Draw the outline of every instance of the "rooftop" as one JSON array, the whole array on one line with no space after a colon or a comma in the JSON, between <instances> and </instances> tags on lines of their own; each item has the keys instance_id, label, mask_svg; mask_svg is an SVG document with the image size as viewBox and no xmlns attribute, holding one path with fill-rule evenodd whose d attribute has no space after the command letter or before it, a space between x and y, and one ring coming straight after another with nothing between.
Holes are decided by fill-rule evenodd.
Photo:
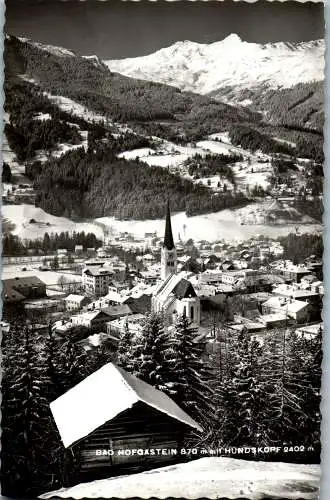
<instances>
[{"instance_id":1,"label":"rooftop","mask_svg":"<svg viewBox=\"0 0 330 500\"><path fill-rule=\"evenodd\" d=\"M67 448L82 439L107 422L140 401L197 430L202 431L200 426L170 399L167 395L135 377L112 363L108 363L51 403L50 408L60 434L63 444Z\"/></svg>"}]
</instances>

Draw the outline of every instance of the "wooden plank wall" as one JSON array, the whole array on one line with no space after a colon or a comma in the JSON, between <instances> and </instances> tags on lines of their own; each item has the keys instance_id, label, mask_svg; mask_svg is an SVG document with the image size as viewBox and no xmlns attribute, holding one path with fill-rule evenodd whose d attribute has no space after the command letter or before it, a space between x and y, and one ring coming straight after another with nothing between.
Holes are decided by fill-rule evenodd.
<instances>
[{"instance_id":1,"label":"wooden plank wall","mask_svg":"<svg viewBox=\"0 0 330 500\"><path fill-rule=\"evenodd\" d=\"M178 449L181 445L185 431L189 430L186 425L140 402L134 405L132 409L127 410L89 435L74 448L74 453L80 465L80 472L113 468L117 469L121 467L128 468L145 465L151 463L155 466L175 461L177 457L170 455L118 455L118 450L145 449ZM98 455L96 450L114 450L114 455L112 456L102 454Z\"/></svg>"}]
</instances>

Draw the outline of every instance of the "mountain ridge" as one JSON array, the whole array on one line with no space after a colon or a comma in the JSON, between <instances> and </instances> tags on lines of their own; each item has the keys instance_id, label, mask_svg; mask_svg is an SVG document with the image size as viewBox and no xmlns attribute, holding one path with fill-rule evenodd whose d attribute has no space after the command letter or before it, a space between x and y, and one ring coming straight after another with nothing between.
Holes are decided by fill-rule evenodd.
<instances>
[{"instance_id":1,"label":"mountain ridge","mask_svg":"<svg viewBox=\"0 0 330 500\"><path fill-rule=\"evenodd\" d=\"M104 61L110 70L132 77L150 80L177 86L183 90L204 94L214 93L222 87L238 85L244 88L249 88L263 84L269 88L288 88L297 83L320 81L324 79L324 56L325 44L323 39L297 43L287 42L272 42L265 44L258 44L244 41L236 34L231 34L223 40L207 44L203 44L187 40L179 41L168 47L163 48L151 54L140 57ZM286 64L291 64L288 72Z\"/></svg>"}]
</instances>

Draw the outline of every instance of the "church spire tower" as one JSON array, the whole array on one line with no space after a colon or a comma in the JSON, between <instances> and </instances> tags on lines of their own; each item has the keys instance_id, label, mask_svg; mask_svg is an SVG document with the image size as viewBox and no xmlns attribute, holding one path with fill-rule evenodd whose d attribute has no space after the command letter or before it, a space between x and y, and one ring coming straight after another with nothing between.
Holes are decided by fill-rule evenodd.
<instances>
[{"instance_id":1,"label":"church spire tower","mask_svg":"<svg viewBox=\"0 0 330 500\"><path fill-rule=\"evenodd\" d=\"M174 243L171 223L171 219L169 201L168 200L167 204L164 240L161 252L161 279L164 280L171 274L175 274L177 271L177 258L176 251Z\"/></svg>"}]
</instances>

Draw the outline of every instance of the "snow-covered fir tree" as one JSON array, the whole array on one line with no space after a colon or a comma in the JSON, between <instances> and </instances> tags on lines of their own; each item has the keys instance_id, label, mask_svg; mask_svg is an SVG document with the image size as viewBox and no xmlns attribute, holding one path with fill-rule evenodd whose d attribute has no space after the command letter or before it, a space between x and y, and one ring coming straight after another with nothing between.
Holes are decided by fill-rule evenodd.
<instances>
[{"instance_id":1,"label":"snow-covered fir tree","mask_svg":"<svg viewBox=\"0 0 330 500\"><path fill-rule=\"evenodd\" d=\"M139 362L136 371L136 375L143 380L160 390L168 392L168 387L169 377L167 356L169 352L169 337L168 333L164 328L164 319L161 313L153 313L149 314L144 325L142 336L137 343L137 347L139 354Z\"/></svg>"},{"instance_id":2,"label":"snow-covered fir tree","mask_svg":"<svg viewBox=\"0 0 330 500\"><path fill-rule=\"evenodd\" d=\"M223 368L221 375L216 376L215 399L216 408L215 413L215 439L221 444L234 446L253 445L261 445L268 441L264 422L266 415L265 399L267 395L267 386L262 377L262 348L258 342L252 338L243 330L236 339L231 341L228 347L227 358L218 362L218 370L220 362ZM224 357L223 352L219 352L218 356Z\"/></svg>"},{"instance_id":3,"label":"snow-covered fir tree","mask_svg":"<svg viewBox=\"0 0 330 500\"><path fill-rule=\"evenodd\" d=\"M50 427L49 396L51 382L49 378L43 340L39 337L31 325L25 325L15 324L7 335L3 351L2 411L2 492L13 490L23 496L35 494L51 479L47 475L52 469L52 459L50 451L53 447L54 437Z\"/></svg>"},{"instance_id":4,"label":"snow-covered fir tree","mask_svg":"<svg viewBox=\"0 0 330 500\"><path fill-rule=\"evenodd\" d=\"M170 380L169 381L174 400L199 422L206 425L209 416L213 411L213 395L210 384L212 373L211 369L207 361L203 357L204 349L195 341L197 334L197 329L190 326L188 320L185 315L178 317L171 335L171 348L167 354L167 368Z\"/></svg>"},{"instance_id":5,"label":"snow-covered fir tree","mask_svg":"<svg viewBox=\"0 0 330 500\"><path fill-rule=\"evenodd\" d=\"M133 338L132 334L129 329L127 320L125 324L124 330L120 337L116 354L116 363L127 371L132 372L134 368L134 363L132 358L133 350Z\"/></svg>"}]
</instances>

